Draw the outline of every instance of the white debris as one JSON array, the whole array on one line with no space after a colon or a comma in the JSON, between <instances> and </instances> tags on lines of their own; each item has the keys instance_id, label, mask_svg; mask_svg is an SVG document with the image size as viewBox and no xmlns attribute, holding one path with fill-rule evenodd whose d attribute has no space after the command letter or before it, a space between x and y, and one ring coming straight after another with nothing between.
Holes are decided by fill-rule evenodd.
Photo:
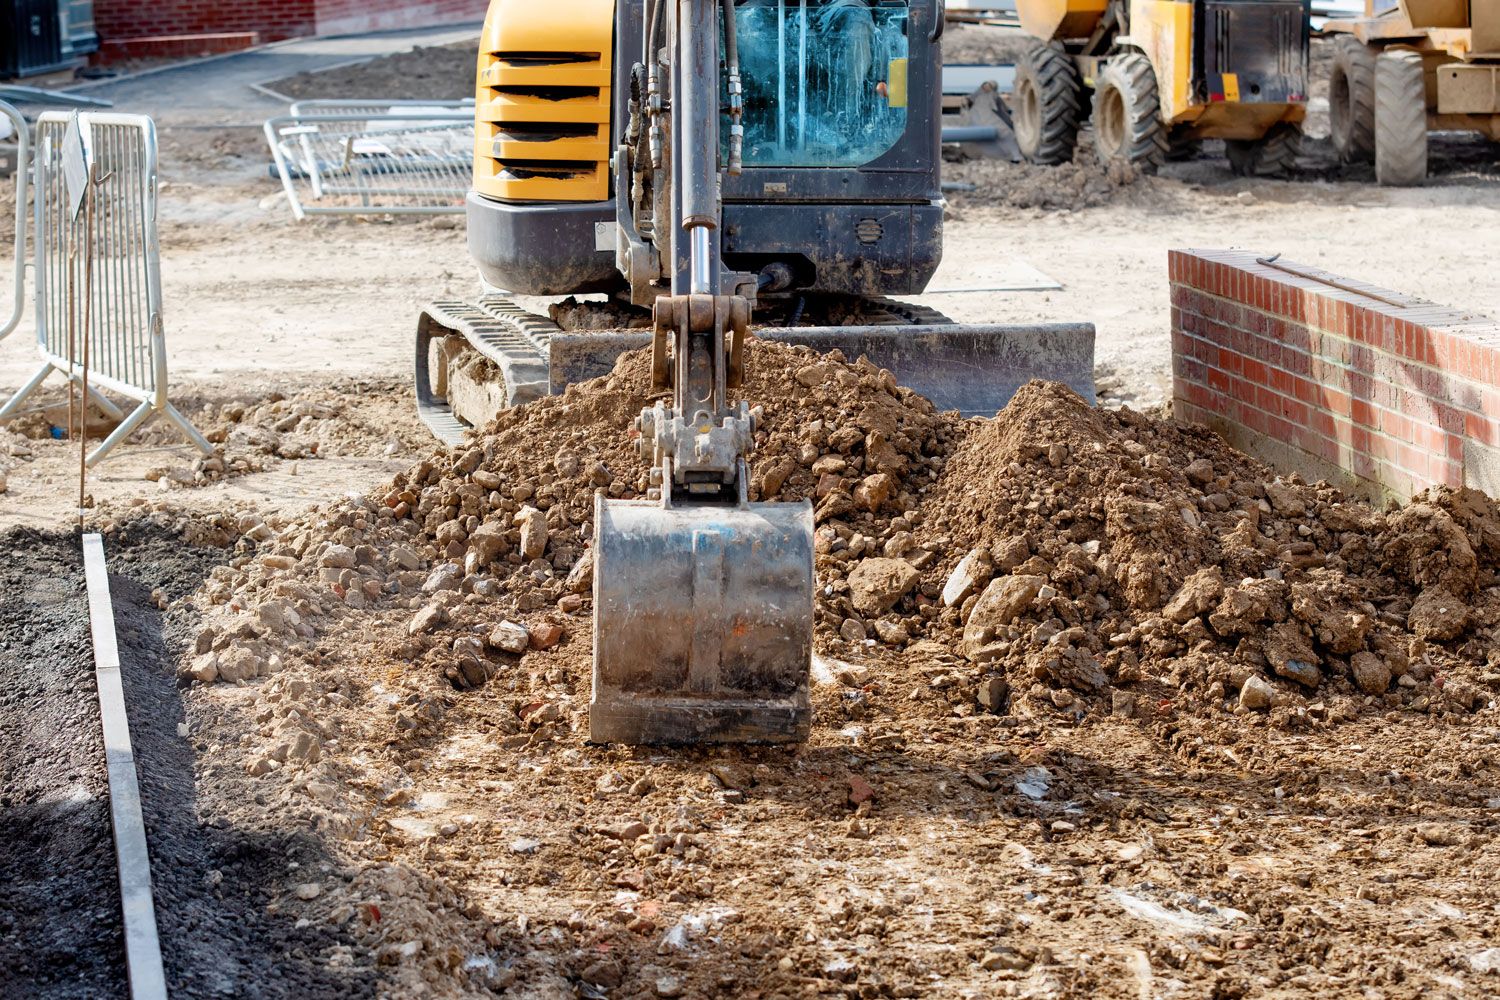
<instances>
[{"instance_id":1,"label":"white debris","mask_svg":"<svg viewBox=\"0 0 1500 1000\"><path fill-rule=\"evenodd\" d=\"M1031 799L1038 800L1045 798L1049 791L1052 775L1045 767L1034 766L1027 769L1016 783L1016 790Z\"/></svg>"}]
</instances>

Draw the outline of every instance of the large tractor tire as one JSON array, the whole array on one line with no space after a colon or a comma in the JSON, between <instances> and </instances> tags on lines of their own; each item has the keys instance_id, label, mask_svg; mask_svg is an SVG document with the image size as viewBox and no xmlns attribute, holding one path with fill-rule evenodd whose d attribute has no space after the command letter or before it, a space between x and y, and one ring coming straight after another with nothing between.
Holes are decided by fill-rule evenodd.
<instances>
[{"instance_id":1,"label":"large tractor tire","mask_svg":"<svg viewBox=\"0 0 1500 1000\"><path fill-rule=\"evenodd\" d=\"M1169 162L1182 162L1194 160L1202 153L1203 139L1190 137L1179 131L1170 133L1168 139L1168 148L1165 159Z\"/></svg>"},{"instance_id":2,"label":"large tractor tire","mask_svg":"<svg viewBox=\"0 0 1500 1000\"><path fill-rule=\"evenodd\" d=\"M1420 186L1426 179L1428 150L1426 90L1421 56L1412 50L1390 50L1380 54L1376 60L1374 133L1375 137L1375 166L1377 181L1386 186Z\"/></svg>"},{"instance_id":3,"label":"large tractor tire","mask_svg":"<svg viewBox=\"0 0 1500 1000\"><path fill-rule=\"evenodd\" d=\"M1226 152L1232 171L1239 176L1287 177L1295 171L1302 144L1303 135L1301 125L1297 123L1280 122L1276 124L1259 140L1226 140Z\"/></svg>"},{"instance_id":4,"label":"large tractor tire","mask_svg":"<svg viewBox=\"0 0 1500 1000\"><path fill-rule=\"evenodd\" d=\"M1375 85L1376 51L1349 34L1338 34L1334 41L1334 53L1330 76L1329 100L1332 144L1340 160L1345 163L1370 162L1375 154Z\"/></svg>"},{"instance_id":5,"label":"large tractor tire","mask_svg":"<svg viewBox=\"0 0 1500 1000\"><path fill-rule=\"evenodd\" d=\"M1024 158L1033 164L1054 165L1071 162L1075 150L1081 114L1081 82L1076 65L1059 43L1037 43L1028 48L1017 63L1011 99L1013 127L1017 143Z\"/></svg>"},{"instance_id":6,"label":"large tractor tire","mask_svg":"<svg viewBox=\"0 0 1500 1000\"><path fill-rule=\"evenodd\" d=\"M1160 106L1156 78L1149 60L1141 53L1127 52L1109 58L1096 77L1092 116L1096 153L1101 163L1107 167L1126 163L1146 173L1155 173L1164 160L1168 149L1167 131L1160 119Z\"/></svg>"}]
</instances>

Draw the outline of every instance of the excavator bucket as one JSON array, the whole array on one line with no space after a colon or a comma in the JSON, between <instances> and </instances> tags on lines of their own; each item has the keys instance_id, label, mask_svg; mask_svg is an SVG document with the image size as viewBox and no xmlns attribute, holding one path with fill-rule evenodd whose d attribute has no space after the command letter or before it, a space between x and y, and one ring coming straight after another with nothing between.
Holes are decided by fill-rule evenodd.
<instances>
[{"instance_id":1,"label":"excavator bucket","mask_svg":"<svg viewBox=\"0 0 1500 1000\"><path fill-rule=\"evenodd\" d=\"M597 743L688 744L706 742L792 742L806 739L810 729L809 672L813 631L813 514L809 502L674 506L651 500L596 500L594 595L596 621L589 739Z\"/></svg>"}]
</instances>

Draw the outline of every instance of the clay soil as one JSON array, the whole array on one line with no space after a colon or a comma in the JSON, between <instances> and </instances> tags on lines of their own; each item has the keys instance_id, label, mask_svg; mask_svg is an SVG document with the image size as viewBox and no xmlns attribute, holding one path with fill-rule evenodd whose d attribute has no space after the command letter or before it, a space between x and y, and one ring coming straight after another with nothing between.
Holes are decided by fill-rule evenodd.
<instances>
[{"instance_id":1,"label":"clay soil","mask_svg":"<svg viewBox=\"0 0 1500 1000\"><path fill-rule=\"evenodd\" d=\"M1169 390L1165 249L1243 245L1453 304L1481 308L1496 299L1499 201L1487 146L1444 138L1430 186L1398 192L1318 165L1292 181L1234 179L1212 150L1155 178L1107 178L1083 164L1044 175L999 163L950 165L979 189L951 196L943 286L983 285L1017 255L1064 283L1060 292L933 295L920 300L965 321L1094 320L1104 399L1136 410L1090 421L1043 393L1013 421L959 423L853 365L766 356L749 392L768 418L754 463L757 496L814 501L821 531L812 738L798 748L634 749L587 743L591 606L571 576L585 558L593 491L634 496L645 486L625 428L648 395L633 368L493 428L468 449L445 454L423 435L404 386L419 304L476 290L461 231L449 221L291 221L254 133L176 117L163 94L162 263L174 397L220 449L214 465L155 428L90 474L91 525L107 532L124 644L138 651L137 729L174 996L1481 997L1500 990L1495 809L1499 808L1494 512L1471 497L1434 497L1417 513L1378 510L1268 470L1158 413ZM52 437L60 391L0 437L0 525L24 602L8 610L0 644L13 741L55 700L79 734L94 732L80 597L67 526L76 503L76 447ZM6 753L6 817L78 850L78 872L45 889L53 869L31 850L2 849L0 976L37 996L99 995L119 981L115 956L41 973L37 955L113 947L98 770L82 736L53 759ZM1009 625L964 636L976 606L943 607L940 592L961 558L984 547L997 578L1045 578ZM879 614L855 606L859 562L888 557L921 563L912 587ZM0 388L15 390L35 365L25 326L0 348ZM516 514L542 512L546 558L524 559ZM490 641L499 621L521 624L542 648L506 654ZM339 87L309 84L304 96L368 96L354 69ZM382 96L468 96L466 64L451 85ZM1241 705L1252 675L1271 692L1262 708ZM46 904L88 895L66 918ZM477 532L491 558L467 568ZM1440 583L1456 601L1421 602Z\"/></svg>"},{"instance_id":2,"label":"clay soil","mask_svg":"<svg viewBox=\"0 0 1500 1000\"><path fill-rule=\"evenodd\" d=\"M995 421L956 421L870 367L785 349L756 348L749 392L795 385L763 413L755 493L816 503L819 586L812 739L800 747L677 750L591 746L586 740L590 652L588 527L594 492L630 499L647 485L629 446L597 432L647 401L645 356L627 356L613 374L505 417L463 449L430 455L369 494L268 523L195 596L203 627L180 665L195 711L213 711L221 749L209 757L273 808L299 807L342 867L306 898L283 895L277 912L352 934L351 950L324 951L352 969L376 969L399 993L642 996L1408 996L1484 992L1495 967L1494 819L1500 508L1478 494L1435 494L1401 511L1379 511L1324 487L1282 479L1197 429L1135 415L1092 412L1061 388L1034 382ZM976 631L988 599L939 600L959 555L987 550L996 586L1030 588L1002 628ZM913 579L871 607L865 567L900 560ZM501 621L530 633L528 652L502 650ZM247 804L231 813L238 824L262 815Z\"/></svg>"}]
</instances>

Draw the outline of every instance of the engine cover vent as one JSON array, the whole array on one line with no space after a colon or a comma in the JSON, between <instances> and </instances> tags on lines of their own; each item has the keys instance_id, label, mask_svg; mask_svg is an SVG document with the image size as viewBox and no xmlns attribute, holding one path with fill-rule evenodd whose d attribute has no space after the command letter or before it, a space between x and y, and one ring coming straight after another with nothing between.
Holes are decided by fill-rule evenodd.
<instances>
[{"instance_id":1,"label":"engine cover vent","mask_svg":"<svg viewBox=\"0 0 1500 1000\"><path fill-rule=\"evenodd\" d=\"M855 227L855 233L858 240L861 244L870 245L877 243L884 235L884 227L880 220L873 218L866 218L860 220Z\"/></svg>"}]
</instances>

